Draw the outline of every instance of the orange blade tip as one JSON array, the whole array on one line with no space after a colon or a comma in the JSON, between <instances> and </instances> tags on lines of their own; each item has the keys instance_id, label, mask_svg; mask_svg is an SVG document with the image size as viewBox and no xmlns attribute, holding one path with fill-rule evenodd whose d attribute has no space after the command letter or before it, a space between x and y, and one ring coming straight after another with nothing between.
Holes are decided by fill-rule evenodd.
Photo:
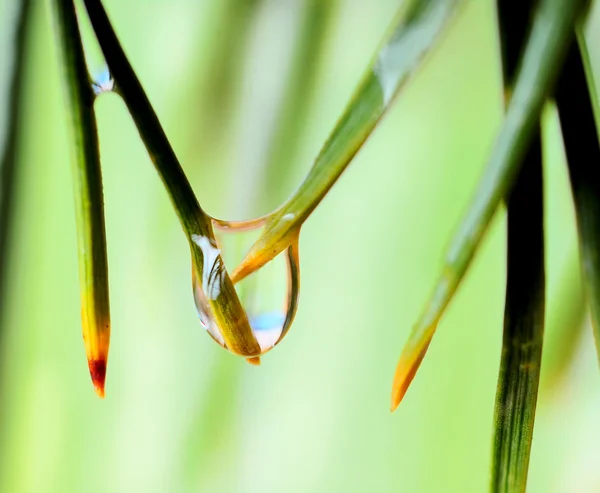
<instances>
[{"instance_id":1,"label":"orange blade tip","mask_svg":"<svg viewBox=\"0 0 600 493\"><path fill-rule=\"evenodd\" d=\"M417 347L417 350L407 350L406 345L402 353L396 369L392 386L391 407L391 412L395 411L404 397L416 374L431 342L431 336L429 338L420 342Z\"/></svg>"},{"instance_id":2,"label":"orange blade tip","mask_svg":"<svg viewBox=\"0 0 600 493\"><path fill-rule=\"evenodd\" d=\"M259 356L254 357L246 358L246 361L252 365L255 366L260 366L261 362L261 360Z\"/></svg>"}]
</instances>

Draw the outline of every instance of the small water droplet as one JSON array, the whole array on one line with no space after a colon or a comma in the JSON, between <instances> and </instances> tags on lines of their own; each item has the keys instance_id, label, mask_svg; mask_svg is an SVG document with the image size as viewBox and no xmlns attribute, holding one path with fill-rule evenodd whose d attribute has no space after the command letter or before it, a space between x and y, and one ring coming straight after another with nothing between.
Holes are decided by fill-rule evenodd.
<instances>
[{"instance_id":1,"label":"small water droplet","mask_svg":"<svg viewBox=\"0 0 600 493\"><path fill-rule=\"evenodd\" d=\"M107 66L105 66L103 70L96 74L92 83L92 88L95 94L99 95L106 92L110 92L114 90L115 86L115 82Z\"/></svg>"}]
</instances>

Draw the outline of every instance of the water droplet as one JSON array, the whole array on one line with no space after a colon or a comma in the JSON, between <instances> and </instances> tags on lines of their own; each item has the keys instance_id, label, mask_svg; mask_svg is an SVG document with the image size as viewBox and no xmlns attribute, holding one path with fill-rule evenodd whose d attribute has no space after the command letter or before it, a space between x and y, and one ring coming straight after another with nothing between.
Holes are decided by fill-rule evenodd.
<instances>
[{"instance_id":1,"label":"water droplet","mask_svg":"<svg viewBox=\"0 0 600 493\"><path fill-rule=\"evenodd\" d=\"M92 88L95 94L99 95L105 92L110 92L114 90L115 86L115 82L107 66L105 66L103 70L98 73L94 78L92 84Z\"/></svg>"},{"instance_id":2,"label":"water droplet","mask_svg":"<svg viewBox=\"0 0 600 493\"><path fill-rule=\"evenodd\" d=\"M236 284L236 290L247 313L251 328L263 354L279 343L287 333L295 316L299 292L298 246L296 241L291 247L255 273ZM204 255L204 272L202 280L193 279L195 301L200 323L214 340L223 347L227 348L222 335L211 313L208 299L212 296L218 296L224 273L223 257L228 265L234 265L242 259L246 251L258 236L256 230L250 232L246 226L242 226L238 229L222 221L214 225L226 230L217 235L218 246L204 236L194 235L191 240L201 248Z\"/></svg>"}]
</instances>

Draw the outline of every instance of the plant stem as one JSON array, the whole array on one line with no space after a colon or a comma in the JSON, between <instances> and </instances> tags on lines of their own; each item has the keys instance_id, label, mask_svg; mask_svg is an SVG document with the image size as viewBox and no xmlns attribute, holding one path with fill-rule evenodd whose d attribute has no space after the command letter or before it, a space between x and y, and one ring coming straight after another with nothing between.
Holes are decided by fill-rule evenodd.
<instances>
[{"instance_id":1,"label":"plant stem","mask_svg":"<svg viewBox=\"0 0 600 493\"><path fill-rule=\"evenodd\" d=\"M494 429L491 491L495 493L508 492L525 492L539 383L544 325L545 300L542 155L541 137L538 129L527 149L523 164L512 191L507 199L507 275L503 341L494 415ZM519 6L509 0L498 0L498 11L501 43L503 48L503 71L506 87L510 88L516 72L521 51L524 45L529 28L533 2L522 2Z\"/></svg>"},{"instance_id":2,"label":"plant stem","mask_svg":"<svg viewBox=\"0 0 600 493\"><path fill-rule=\"evenodd\" d=\"M491 491L495 493L505 492L510 493L525 492L538 391L544 327L545 287L543 229L543 208L541 142L538 134L533 141L516 183L508 200L507 275L506 300L502 351L494 417L493 461Z\"/></svg>"},{"instance_id":3,"label":"plant stem","mask_svg":"<svg viewBox=\"0 0 600 493\"><path fill-rule=\"evenodd\" d=\"M230 351L245 356L255 356L260 354L260 348L248 322L247 316L241 304L218 252L210 219L201 208L185 174L149 101L121 46L100 0L85 0L84 2L99 43L116 84L117 91L122 97L130 112L153 163L162 180L177 214L190 246L195 279L204 280L204 291L211 291L206 300L210 314L216 323Z\"/></svg>"},{"instance_id":4,"label":"plant stem","mask_svg":"<svg viewBox=\"0 0 600 493\"><path fill-rule=\"evenodd\" d=\"M103 398L110 336L110 315L107 258L102 183L99 154L97 128L93 107L95 97L92 90L81 41L73 0L49 0L54 17L56 39L59 50L62 75L64 83L73 153L72 162L78 245L79 271L81 296L83 333L90 372L96 391Z\"/></svg>"},{"instance_id":5,"label":"plant stem","mask_svg":"<svg viewBox=\"0 0 600 493\"><path fill-rule=\"evenodd\" d=\"M597 248L600 237L600 150L597 122L594 116L594 106L598 104L594 88L594 83L591 73L586 78L585 59L585 41L580 37L580 44L573 42L557 85L556 100L562 131L570 178L579 236L580 253L584 283L589 303L597 350L600 356L600 253Z\"/></svg>"}]
</instances>

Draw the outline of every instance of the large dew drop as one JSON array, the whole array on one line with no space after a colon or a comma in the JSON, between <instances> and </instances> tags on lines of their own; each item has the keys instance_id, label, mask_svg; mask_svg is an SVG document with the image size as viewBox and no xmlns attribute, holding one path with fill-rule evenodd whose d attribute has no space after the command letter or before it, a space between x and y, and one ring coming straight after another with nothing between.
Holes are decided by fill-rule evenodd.
<instances>
[{"instance_id":1,"label":"large dew drop","mask_svg":"<svg viewBox=\"0 0 600 493\"><path fill-rule=\"evenodd\" d=\"M297 306L299 289L298 246L296 241L291 247L255 273L236 284L236 290L245 309L253 332L263 355L280 342L287 333L294 318ZM207 237L192 237L193 242L202 250L204 257L204 273L201 279L193 278L194 297L200 322L214 340L223 347L228 349L218 326L213 317L207 300L216 298L219 294L219 284L225 271L223 262L229 266L233 266L240 262L249 247L257 237L257 232L234 228L216 229L217 244L212 243ZM259 359L252 359L251 363L257 363Z\"/></svg>"}]
</instances>

